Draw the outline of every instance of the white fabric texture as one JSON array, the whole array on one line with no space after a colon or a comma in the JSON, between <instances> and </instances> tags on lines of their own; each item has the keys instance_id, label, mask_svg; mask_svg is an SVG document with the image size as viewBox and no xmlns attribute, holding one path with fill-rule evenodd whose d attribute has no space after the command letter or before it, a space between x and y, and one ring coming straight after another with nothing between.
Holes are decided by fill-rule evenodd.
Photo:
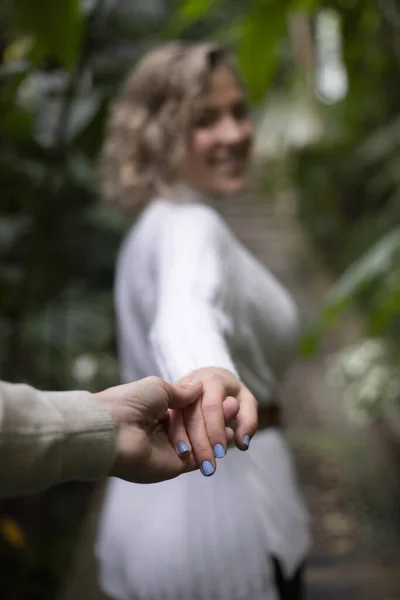
<instances>
[{"instance_id":1,"label":"white fabric texture","mask_svg":"<svg viewBox=\"0 0 400 600\"><path fill-rule=\"evenodd\" d=\"M298 492L290 456L281 433L274 428L256 433L247 452L230 449L225 458L219 460L216 474L209 479L196 472L165 483L143 486L112 479L109 484L96 547L101 585L108 594L121 600L277 600L269 559L272 554L280 560L286 574L290 576L304 559L309 546L308 517ZM213 208L197 203L178 204L166 199L157 199L151 203L128 235L122 247L117 267L116 286L117 323L123 378L128 381L155 374L173 381L197 368L208 366L226 367L236 373L264 406L274 398L279 381L293 357L298 335L297 311L289 295L270 273L239 243Z\"/></svg>"}]
</instances>

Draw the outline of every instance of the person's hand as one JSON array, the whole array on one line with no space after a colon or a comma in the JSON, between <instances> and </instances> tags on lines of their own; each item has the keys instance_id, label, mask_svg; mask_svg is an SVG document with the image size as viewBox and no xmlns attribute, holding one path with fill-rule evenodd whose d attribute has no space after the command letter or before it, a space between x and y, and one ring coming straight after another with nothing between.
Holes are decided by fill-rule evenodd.
<instances>
[{"instance_id":1,"label":"person's hand","mask_svg":"<svg viewBox=\"0 0 400 600\"><path fill-rule=\"evenodd\" d=\"M232 373L226 369L209 367L197 370L179 381L179 384L185 384L193 377L201 381L203 385L202 401L191 404L181 411L170 411L170 423L168 429L171 442L178 450L182 448L187 452L192 451L197 463L200 467L203 474L207 476L211 475L215 472L216 466L215 458L222 458L225 454L229 443L234 439L238 448L242 450L247 450L252 436L256 432L258 420L257 401L246 386ZM234 433L229 426L229 422L236 417L236 427Z\"/></svg>"},{"instance_id":2,"label":"person's hand","mask_svg":"<svg viewBox=\"0 0 400 600\"><path fill-rule=\"evenodd\" d=\"M149 377L139 381L107 389L94 395L101 404L110 414L114 424L117 450L115 462L110 475L134 482L143 483L151 483L173 478L181 474L199 468L193 455L189 453L181 458L171 443L167 433L165 421L168 417L168 408L181 409L198 400L204 389L199 378L189 377L179 384L171 385L156 377ZM196 438L200 444L208 443L208 439L202 441L202 434L206 439L207 433L197 431Z\"/></svg>"}]
</instances>

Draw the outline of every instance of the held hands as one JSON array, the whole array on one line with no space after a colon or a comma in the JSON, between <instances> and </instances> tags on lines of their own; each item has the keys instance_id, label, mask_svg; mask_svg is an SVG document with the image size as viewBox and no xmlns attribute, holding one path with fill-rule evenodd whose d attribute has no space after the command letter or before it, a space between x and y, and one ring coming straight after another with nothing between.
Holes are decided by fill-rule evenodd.
<instances>
[{"instance_id":1,"label":"held hands","mask_svg":"<svg viewBox=\"0 0 400 600\"><path fill-rule=\"evenodd\" d=\"M203 368L189 375L176 384L171 385L156 377L149 377L133 383L117 386L94 395L109 413L114 424L116 440L116 458L110 475L140 483L151 483L173 478L185 472L200 468L206 477L214 473L216 466L215 458L224 457L228 444L235 439L237 447L245 451L257 426L257 408L255 399L241 382L228 370L216 368ZM237 425L235 433L228 426L235 417Z\"/></svg>"},{"instance_id":2,"label":"held hands","mask_svg":"<svg viewBox=\"0 0 400 600\"><path fill-rule=\"evenodd\" d=\"M149 377L135 382L110 388L94 395L110 415L114 425L116 444L116 457L110 475L133 482L142 483L152 483L173 478L183 473L197 468L194 458L190 456L185 462L180 458L169 439L164 421L169 409L181 409L198 400L203 390L202 382L189 378L184 385L171 385L157 377Z\"/></svg>"},{"instance_id":3,"label":"held hands","mask_svg":"<svg viewBox=\"0 0 400 600\"><path fill-rule=\"evenodd\" d=\"M211 476L216 470L216 458L223 458L230 443L234 440L238 449L247 450L251 439L257 428L258 415L256 399L234 374L223 368L206 367L195 371L188 376L180 380L179 384L187 384L193 376L202 383L203 391L199 400L178 411L169 411L168 433L172 444L180 455L186 460L190 460L194 457L197 465L205 476ZM236 418L236 429L234 433L228 425Z\"/></svg>"}]
</instances>

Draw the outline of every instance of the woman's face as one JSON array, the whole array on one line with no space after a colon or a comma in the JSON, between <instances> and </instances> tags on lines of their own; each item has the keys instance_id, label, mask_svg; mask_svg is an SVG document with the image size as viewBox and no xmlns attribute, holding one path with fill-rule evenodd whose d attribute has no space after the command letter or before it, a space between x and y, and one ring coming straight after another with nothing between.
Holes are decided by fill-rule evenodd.
<instances>
[{"instance_id":1,"label":"woman's face","mask_svg":"<svg viewBox=\"0 0 400 600\"><path fill-rule=\"evenodd\" d=\"M206 98L205 105L198 119L190 136L188 146L188 156L184 175L187 182L194 187L203 191L220 195L233 195L241 191L245 187L250 152L253 135L253 127L248 111L245 96L233 72L227 67L220 67L212 73L210 83L210 90Z\"/></svg>"}]
</instances>

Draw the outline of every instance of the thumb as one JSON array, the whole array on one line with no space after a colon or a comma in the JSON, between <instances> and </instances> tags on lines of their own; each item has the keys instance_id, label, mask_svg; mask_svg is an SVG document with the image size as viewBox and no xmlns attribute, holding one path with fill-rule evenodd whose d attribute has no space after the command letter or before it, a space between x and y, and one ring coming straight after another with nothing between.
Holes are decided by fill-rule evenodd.
<instances>
[{"instance_id":1,"label":"thumb","mask_svg":"<svg viewBox=\"0 0 400 600\"><path fill-rule=\"evenodd\" d=\"M203 385L200 380L194 378L186 380L184 384L170 384L168 406L174 409L184 408L197 400L200 396L203 390Z\"/></svg>"}]
</instances>

